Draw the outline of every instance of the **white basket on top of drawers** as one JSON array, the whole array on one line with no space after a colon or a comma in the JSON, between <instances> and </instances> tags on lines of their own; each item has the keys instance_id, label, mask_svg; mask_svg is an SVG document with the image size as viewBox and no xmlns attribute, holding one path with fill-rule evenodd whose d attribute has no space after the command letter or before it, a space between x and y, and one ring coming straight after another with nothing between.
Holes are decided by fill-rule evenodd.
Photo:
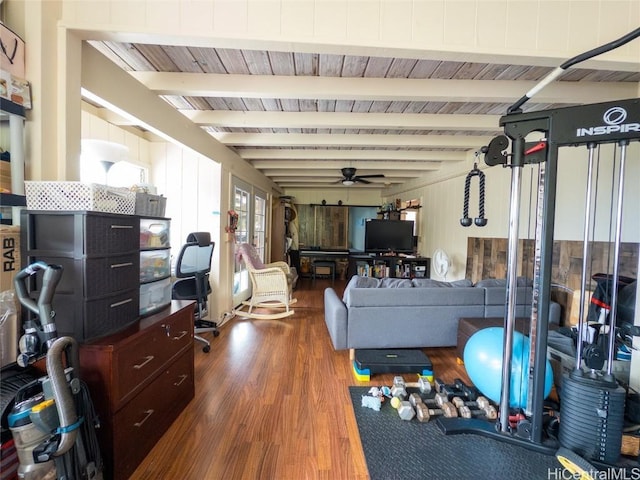
<instances>
[{"instance_id":1,"label":"white basket on top of drawers","mask_svg":"<svg viewBox=\"0 0 640 480\"><path fill-rule=\"evenodd\" d=\"M28 209L33 210L93 211L122 214L134 214L136 202L136 193L126 188L112 187L100 184L68 181L25 181L25 191Z\"/></svg>"}]
</instances>

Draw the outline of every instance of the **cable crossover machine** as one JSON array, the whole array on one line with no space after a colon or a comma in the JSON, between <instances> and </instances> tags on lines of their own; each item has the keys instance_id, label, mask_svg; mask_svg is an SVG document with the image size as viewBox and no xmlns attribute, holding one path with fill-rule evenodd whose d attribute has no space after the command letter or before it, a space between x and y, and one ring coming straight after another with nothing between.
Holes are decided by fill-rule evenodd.
<instances>
[{"instance_id":1,"label":"cable crossover machine","mask_svg":"<svg viewBox=\"0 0 640 480\"><path fill-rule=\"evenodd\" d=\"M504 134L493 139L483 150L486 165L510 167L511 181L505 315L501 391L498 421L494 424L478 419L438 418L438 425L445 434L474 433L517 444L539 452L554 455L566 467L564 455L586 461L586 465L609 466L615 465L620 453L622 439L625 393L612 372L616 321L617 289L613 288L612 293L606 370L602 372L582 368L582 342L585 325L583 310L586 290L589 248L589 233L592 226L591 197L593 164L602 144L612 144L614 165L618 160L617 198L612 200L611 225L615 225L613 272L613 286L618 283L625 170L629 144L640 141L640 98L522 113L521 107L524 103L571 65L616 48L640 36L640 28L613 42L575 57L556 69L510 108L500 121ZM552 258L556 195L558 187L558 152L562 147L584 147L588 169L583 247L583 258L576 368L563 378L560 429L556 439L545 434L543 421L548 322L552 277ZM538 164L538 203L535 216L535 239L533 265L533 296L530 323L530 355L528 367L528 396L524 414L515 427L510 421L510 400L513 335L515 322L521 181L523 166ZM531 142L526 137L543 139Z\"/></svg>"}]
</instances>

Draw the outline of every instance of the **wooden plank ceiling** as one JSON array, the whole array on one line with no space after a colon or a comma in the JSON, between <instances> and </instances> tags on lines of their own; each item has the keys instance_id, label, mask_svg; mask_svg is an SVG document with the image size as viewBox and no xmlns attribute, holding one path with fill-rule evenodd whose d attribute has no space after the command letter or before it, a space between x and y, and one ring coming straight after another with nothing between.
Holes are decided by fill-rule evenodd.
<instances>
[{"instance_id":1,"label":"wooden plank ceiling","mask_svg":"<svg viewBox=\"0 0 640 480\"><path fill-rule=\"evenodd\" d=\"M357 168L356 176L385 175L356 182L351 188L382 188L400 184L441 167L446 162L463 161L501 131L497 123L509 106L549 72L552 68L523 65L508 65L414 59L155 45L91 41L93 46L221 142L232 149L283 188L344 188L341 168ZM633 84L640 81L640 73L592 70L576 68L564 73L559 82L549 86L525 105L525 111L626 98Z\"/></svg>"}]
</instances>

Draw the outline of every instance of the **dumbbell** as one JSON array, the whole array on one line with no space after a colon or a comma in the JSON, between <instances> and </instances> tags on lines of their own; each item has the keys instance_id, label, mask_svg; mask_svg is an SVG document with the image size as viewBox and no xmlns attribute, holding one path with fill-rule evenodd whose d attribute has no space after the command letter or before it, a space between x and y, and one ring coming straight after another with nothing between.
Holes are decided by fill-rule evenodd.
<instances>
[{"instance_id":1,"label":"dumbbell","mask_svg":"<svg viewBox=\"0 0 640 480\"><path fill-rule=\"evenodd\" d=\"M465 396L463 391L458 389L453 385L449 385L444 382L441 379L437 378L434 381L435 388L438 393L446 394L449 399L456 397Z\"/></svg>"},{"instance_id":2,"label":"dumbbell","mask_svg":"<svg viewBox=\"0 0 640 480\"><path fill-rule=\"evenodd\" d=\"M461 417L468 418L483 416L488 419L492 420L497 418L497 411L486 397L481 396L475 401L465 401L458 397L454 397L452 400L453 405L458 408ZM476 409L472 409L472 407L479 407Z\"/></svg>"},{"instance_id":3,"label":"dumbbell","mask_svg":"<svg viewBox=\"0 0 640 480\"><path fill-rule=\"evenodd\" d=\"M404 400L407 396L406 385L403 378L400 376L395 376L393 382L391 389L391 397L398 397Z\"/></svg>"},{"instance_id":4,"label":"dumbbell","mask_svg":"<svg viewBox=\"0 0 640 480\"><path fill-rule=\"evenodd\" d=\"M416 393L409 394L409 402L415 407L419 403L424 403L427 407L432 408L437 408L448 402L448 397L444 394L437 393L434 398L428 399L423 399L420 395Z\"/></svg>"},{"instance_id":5,"label":"dumbbell","mask_svg":"<svg viewBox=\"0 0 640 480\"><path fill-rule=\"evenodd\" d=\"M476 407L481 410L487 409L488 407L492 407L491 402L487 398L483 396L479 396L475 401L471 401L465 400L459 397L452 397L451 401L458 409L464 406L472 408Z\"/></svg>"},{"instance_id":6,"label":"dumbbell","mask_svg":"<svg viewBox=\"0 0 640 480\"><path fill-rule=\"evenodd\" d=\"M418 382L412 382L406 383L406 386L409 387L417 388L419 389L421 393L426 394L430 393L432 389L431 383L429 381L426 377L420 376L419 377Z\"/></svg>"},{"instance_id":7,"label":"dumbbell","mask_svg":"<svg viewBox=\"0 0 640 480\"><path fill-rule=\"evenodd\" d=\"M454 387L458 390L462 392L464 397L465 397L470 401L475 401L480 395L479 391L474 387L469 386L459 378L455 378L454 381Z\"/></svg>"},{"instance_id":8,"label":"dumbbell","mask_svg":"<svg viewBox=\"0 0 640 480\"><path fill-rule=\"evenodd\" d=\"M457 417L458 413L454 405L447 401L445 396L440 397L441 404L439 404L439 408L429 408L424 402L419 395L413 393L410 397L409 403L414 405L417 417L420 422L427 422L433 416L442 415L446 417Z\"/></svg>"},{"instance_id":9,"label":"dumbbell","mask_svg":"<svg viewBox=\"0 0 640 480\"><path fill-rule=\"evenodd\" d=\"M480 410L473 410L467 406L461 406L458 410L461 417L465 418L484 417L489 420L495 420L497 417L497 411L493 406L489 406L488 408Z\"/></svg>"},{"instance_id":10,"label":"dumbbell","mask_svg":"<svg viewBox=\"0 0 640 480\"><path fill-rule=\"evenodd\" d=\"M449 418L457 417L458 413L455 407L450 402L446 402L437 409L432 409L428 407L423 403L418 404L416 407L416 411L417 419L421 422L425 422L429 421L431 417L443 415L442 416Z\"/></svg>"},{"instance_id":11,"label":"dumbbell","mask_svg":"<svg viewBox=\"0 0 640 480\"><path fill-rule=\"evenodd\" d=\"M414 409L409 401L401 400L398 396L391 398L391 406L395 408L398 412L398 414L402 420L410 421L414 417L416 413Z\"/></svg>"}]
</instances>

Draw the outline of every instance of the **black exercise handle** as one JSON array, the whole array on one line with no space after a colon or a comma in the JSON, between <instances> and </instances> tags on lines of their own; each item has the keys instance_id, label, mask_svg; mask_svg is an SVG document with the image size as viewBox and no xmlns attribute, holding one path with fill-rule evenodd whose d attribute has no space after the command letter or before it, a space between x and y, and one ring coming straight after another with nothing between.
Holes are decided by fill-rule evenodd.
<instances>
[{"instance_id":1,"label":"black exercise handle","mask_svg":"<svg viewBox=\"0 0 640 480\"><path fill-rule=\"evenodd\" d=\"M461 225L465 227L470 227L474 222L476 226L482 227L487 224L487 220L484 218L485 214L485 174L474 165L474 168L467 174L465 181L464 201L463 210L463 216L460 221ZM471 179L477 176L479 179L479 216L473 221L469 216L469 207L470 187Z\"/></svg>"}]
</instances>

